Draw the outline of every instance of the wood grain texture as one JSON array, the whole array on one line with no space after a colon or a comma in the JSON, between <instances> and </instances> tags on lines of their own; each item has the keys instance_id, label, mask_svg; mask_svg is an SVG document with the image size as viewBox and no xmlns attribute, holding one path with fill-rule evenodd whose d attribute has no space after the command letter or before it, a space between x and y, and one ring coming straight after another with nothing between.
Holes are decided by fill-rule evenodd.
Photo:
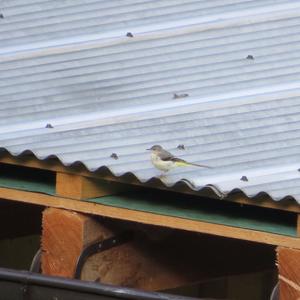
<instances>
[{"instance_id":1,"label":"wood grain texture","mask_svg":"<svg viewBox=\"0 0 300 300\"><path fill-rule=\"evenodd\" d=\"M100 283L112 284L120 286L136 288L151 291L163 290L185 285L199 280L204 277L203 272L199 269L192 270L191 263L184 264L178 264L178 257L175 258L171 251L168 255L166 249L162 249L160 243L154 243L146 239L140 238L137 240L95 255L88 260L84 267L82 275L83 280L94 280L98 278Z\"/></svg>"},{"instance_id":2,"label":"wood grain texture","mask_svg":"<svg viewBox=\"0 0 300 300\"><path fill-rule=\"evenodd\" d=\"M43 274L73 278L78 257L85 246L96 240L106 238L110 233L104 229L100 230L99 225L95 220L80 213L54 208L48 208L43 211L42 230L42 270Z\"/></svg>"},{"instance_id":3,"label":"wood grain texture","mask_svg":"<svg viewBox=\"0 0 300 300\"><path fill-rule=\"evenodd\" d=\"M107 195L115 194L123 191L128 190L128 186L120 183L101 180L102 179L91 178L75 174L71 174L67 173L57 172L56 175L56 194L65 197L75 199L86 199L100 197Z\"/></svg>"},{"instance_id":4,"label":"wood grain texture","mask_svg":"<svg viewBox=\"0 0 300 300\"><path fill-rule=\"evenodd\" d=\"M277 252L278 266L279 272L280 294L280 300L300 300L300 250L281 247L277 247Z\"/></svg>"},{"instance_id":5,"label":"wood grain texture","mask_svg":"<svg viewBox=\"0 0 300 300\"><path fill-rule=\"evenodd\" d=\"M297 217L297 234L299 238L300 236L300 214L298 214Z\"/></svg>"},{"instance_id":6,"label":"wood grain texture","mask_svg":"<svg viewBox=\"0 0 300 300\"><path fill-rule=\"evenodd\" d=\"M0 194L3 199L52 207L67 209L79 212L108 217L117 219L167 227L172 228L209 234L226 237L252 241L266 244L290 247L300 249L300 238L284 236L281 235L246 229L203 222L168 216L159 215L150 213L119 208L81 201L58 197L37 193L23 191L5 188L0 188Z\"/></svg>"},{"instance_id":7,"label":"wood grain texture","mask_svg":"<svg viewBox=\"0 0 300 300\"><path fill-rule=\"evenodd\" d=\"M129 228L135 231L135 238L129 243L93 256L88 260L85 266L91 277L87 278L83 271L83 279L93 280L99 276L102 283L112 283L123 286L132 287L148 290L162 290L189 285L200 281L227 275L247 273L274 267L275 253L272 247L234 240L225 239L183 231L167 229L161 227L144 225L134 223L130 224L118 221L113 222L123 228ZM222 248L222 255L218 254Z\"/></svg>"}]
</instances>

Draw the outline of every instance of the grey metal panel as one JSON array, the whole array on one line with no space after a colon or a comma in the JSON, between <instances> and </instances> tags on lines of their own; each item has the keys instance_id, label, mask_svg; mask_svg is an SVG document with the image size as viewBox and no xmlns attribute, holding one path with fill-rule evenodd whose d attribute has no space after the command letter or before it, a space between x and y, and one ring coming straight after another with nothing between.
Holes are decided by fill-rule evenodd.
<instances>
[{"instance_id":1,"label":"grey metal panel","mask_svg":"<svg viewBox=\"0 0 300 300\"><path fill-rule=\"evenodd\" d=\"M112 1L79 0L59 1L26 0L0 1L0 11L4 16L0 29L0 146L16 156L29 150L42 160L55 155L67 166L80 161L90 170L95 171L104 166L118 177L131 172L143 183L161 174L151 164L146 148L154 144L161 144L176 155L191 161L212 165L213 169L184 168L173 170L160 180L170 187L182 180L195 190L201 190L209 184L221 197L235 190L241 190L252 198L263 191L277 201L290 195L300 202L300 89L300 4L296 1L247 1L235 0L219 1L144 1L140 0ZM174 93L186 93L189 97L174 99ZM185 150L176 149L178 144L185 144ZM113 152L118 154L118 160L109 157ZM133 32L134 37L126 37L126 32ZM55 128L44 128L48 122ZM249 181L239 180L245 175ZM250 55L255 59L245 59Z\"/></svg>"},{"instance_id":2,"label":"grey metal panel","mask_svg":"<svg viewBox=\"0 0 300 300\"><path fill-rule=\"evenodd\" d=\"M21 300L25 297L29 300L38 300L42 299L47 300L59 299L70 300L79 300L83 299L88 300L118 300L127 299L135 300L139 299L148 300L196 300L196 298L181 296L164 293L154 292L145 292L140 290L127 288L119 286L108 285L72 279L67 279L60 277L41 275L37 273L25 271L18 271L10 269L0 268L0 286L2 299L9 300ZM207 298L197 298L200 300L210 300Z\"/></svg>"},{"instance_id":3,"label":"grey metal panel","mask_svg":"<svg viewBox=\"0 0 300 300\"><path fill-rule=\"evenodd\" d=\"M24 5L24 1L8 3L8 1L3 1L2 12L5 17L1 25L0 32L0 37L3 46L16 45L44 40L80 35L109 31L117 29L121 29L125 26L132 28L146 24L161 23L181 19L197 17L197 18L208 15L249 9L272 4L283 3L287 1L273 0L250 1L232 0L222 1L218 0L206 1L185 0L184 2L179 0L148 1L142 0L116 1L75 0L71 1L31 1Z\"/></svg>"}]
</instances>

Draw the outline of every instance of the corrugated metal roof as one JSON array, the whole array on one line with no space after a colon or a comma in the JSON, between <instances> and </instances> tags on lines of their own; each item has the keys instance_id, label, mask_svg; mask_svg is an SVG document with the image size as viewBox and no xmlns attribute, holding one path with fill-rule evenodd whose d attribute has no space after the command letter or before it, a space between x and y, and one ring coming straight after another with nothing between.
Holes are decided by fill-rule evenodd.
<instances>
[{"instance_id":1,"label":"corrugated metal roof","mask_svg":"<svg viewBox=\"0 0 300 300\"><path fill-rule=\"evenodd\" d=\"M199 190L208 185L215 187L221 196L235 190L241 190L251 197L263 192L278 200L290 196L300 202L300 75L300 2L267 0L255 1L224 0L204 1L148 1L138 0L106 1L84 0L51 1L41 0L11 0L0 2L1 23L0 30L1 47L0 52L0 146L16 156L30 149L40 160L55 155L67 166L80 161L92 172L106 165L116 177L131 172L143 183L161 174L150 163L149 153L145 149L154 144L160 144L176 155L188 160L213 166L213 169L183 168L173 170L161 180L170 187L180 180L186 182L192 189ZM175 100L174 93L189 95ZM177 149L178 144L184 144L185 150ZM118 159L110 158L111 153L117 153ZM54 128L44 128L49 122ZM245 175L249 181L240 180ZM129 31L134 37L125 36Z\"/></svg>"}]
</instances>

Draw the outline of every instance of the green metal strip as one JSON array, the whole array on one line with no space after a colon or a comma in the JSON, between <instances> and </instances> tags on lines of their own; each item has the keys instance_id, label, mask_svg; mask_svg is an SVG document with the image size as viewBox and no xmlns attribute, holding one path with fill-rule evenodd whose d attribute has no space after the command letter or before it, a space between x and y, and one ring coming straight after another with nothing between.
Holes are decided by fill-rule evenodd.
<instances>
[{"instance_id":1,"label":"green metal strip","mask_svg":"<svg viewBox=\"0 0 300 300\"><path fill-rule=\"evenodd\" d=\"M110 196L88 200L88 201L105 205L139 211L147 212L162 215L170 216L199 221L236 227L290 236L297 237L296 228L291 220L291 215L289 215L283 220L279 218L276 211L269 210L271 213L264 209L262 213L260 208L256 208L248 206L232 206L231 203L216 201L201 201L201 199L194 200L188 199L183 195L172 199L162 191L160 194L154 193L152 197L145 197L145 195L136 196L134 195ZM213 202L208 204L206 202Z\"/></svg>"},{"instance_id":2,"label":"green metal strip","mask_svg":"<svg viewBox=\"0 0 300 300\"><path fill-rule=\"evenodd\" d=\"M287 218L282 218L277 211L268 209L258 208L247 206L242 207L228 202L214 201L201 201L201 198L194 198L169 192L157 191L146 192L132 194L109 196L86 200L87 201L104 205L157 214L217 224L249 229L295 237L297 236L296 227L292 220L292 214L287 212ZM55 195L55 184L43 181L31 181L31 179L19 178L9 178L1 174L0 177L0 187L12 188L27 191L43 193L51 195Z\"/></svg>"},{"instance_id":3,"label":"green metal strip","mask_svg":"<svg viewBox=\"0 0 300 300\"><path fill-rule=\"evenodd\" d=\"M37 192L51 195L55 195L55 185L48 182L40 181L33 181L27 180L23 178L15 178L5 177L2 173L0 176L0 187L9 188L33 192Z\"/></svg>"}]
</instances>

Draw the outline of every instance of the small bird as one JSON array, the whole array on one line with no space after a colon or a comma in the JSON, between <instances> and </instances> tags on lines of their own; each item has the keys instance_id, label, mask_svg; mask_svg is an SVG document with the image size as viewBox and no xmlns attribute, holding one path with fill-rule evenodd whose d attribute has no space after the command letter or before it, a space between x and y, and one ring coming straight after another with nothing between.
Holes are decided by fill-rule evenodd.
<instances>
[{"instance_id":1,"label":"small bird","mask_svg":"<svg viewBox=\"0 0 300 300\"><path fill-rule=\"evenodd\" d=\"M188 162L182 159L176 157L169 152L165 150L162 146L158 145L155 145L150 148L145 150L151 150L151 161L154 166L158 169L162 171L167 172L172 169L176 167L194 166L207 168L211 168L211 167L204 165L197 164Z\"/></svg>"}]
</instances>

